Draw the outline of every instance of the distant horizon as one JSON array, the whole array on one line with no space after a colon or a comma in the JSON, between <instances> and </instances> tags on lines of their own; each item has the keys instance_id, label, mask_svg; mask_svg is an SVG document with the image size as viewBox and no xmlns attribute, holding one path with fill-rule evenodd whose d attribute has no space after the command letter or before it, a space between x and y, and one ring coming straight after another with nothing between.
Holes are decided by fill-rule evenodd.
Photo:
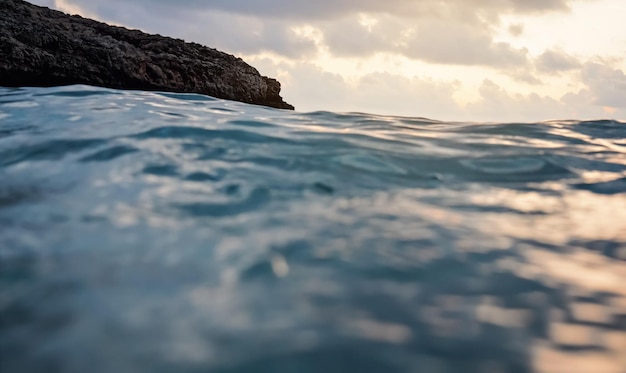
<instances>
[{"instance_id":1,"label":"distant horizon","mask_svg":"<svg viewBox=\"0 0 626 373\"><path fill-rule=\"evenodd\" d=\"M109 23L195 42L238 56L267 76L275 78L282 83L282 96L300 112L318 111L353 112L428 118L437 120L495 122L514 121L533 122L574 119L579 120L611 119L626 121L626 26L618 20L626 11L626 2L618 0L560 0L532 3L523 0L462 2L425 0L420 2L397 0L385 3L346 0L338 2L323 1L313 4L298 1L270 0L260 4L242 2L184 1L173 4L163 0L139 0L129 4L119 0L32 0L31 3Z\"/></svg>"}]
</instances>

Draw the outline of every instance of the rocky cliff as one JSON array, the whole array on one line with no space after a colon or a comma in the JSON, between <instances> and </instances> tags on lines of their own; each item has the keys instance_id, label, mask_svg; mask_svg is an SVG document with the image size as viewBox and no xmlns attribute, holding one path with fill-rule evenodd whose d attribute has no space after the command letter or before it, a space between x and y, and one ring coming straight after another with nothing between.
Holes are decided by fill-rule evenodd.
<instances>
[{"instance_id":1,"label":"rocky cliff","mask_svg":"<svg viewBox=\"0 0 626 373\"><path fill-rule=\"evenodd\" d=\"M78 16L73 16L18 0L0 0L0 86L47 86L83 84L122 89L155 90L205 94L221 98L285 109L294 109L280 97L280 83L274 79L261 76L258 71L239 58L195 43L187 43L182 40L112 26Z\"/></svg>"}]
</instances>

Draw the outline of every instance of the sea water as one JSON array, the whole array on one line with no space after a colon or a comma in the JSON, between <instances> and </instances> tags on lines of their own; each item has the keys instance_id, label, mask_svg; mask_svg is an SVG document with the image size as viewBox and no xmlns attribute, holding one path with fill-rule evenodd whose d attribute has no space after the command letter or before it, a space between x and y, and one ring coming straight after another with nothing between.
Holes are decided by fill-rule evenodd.
<instances>
[{"instance_id":1,"label":"sea water","mask_svg":"<svg viewBox=\"0 0 626 373\"><path fill-rule=\"evenodd\" d=\"M8 372L481 372L537 372L626 373L626 123L609 120L591 121L566 120L537 123L467 123L353 113L283 111L197 95L113 90L83 86L55 88L0 89L0 371Z\"/></svg>"}]
</instances>

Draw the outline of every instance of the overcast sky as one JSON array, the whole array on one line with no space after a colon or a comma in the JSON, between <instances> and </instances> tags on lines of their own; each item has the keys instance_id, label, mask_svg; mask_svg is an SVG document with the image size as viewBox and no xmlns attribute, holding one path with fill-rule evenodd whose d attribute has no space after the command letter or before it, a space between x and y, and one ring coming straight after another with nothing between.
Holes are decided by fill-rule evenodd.
<instances>
[{"instance_id":1,"label":"overcast sky","mask_svg":"<svg viewBox=\"0 0 626 373\"><path fill-rule=\"evenodd\" d=\"M601 118L626 119L626 21L626 0L272 0L33 0L37 4L108 22L201 43L241 57L265 75L277 78L283 84L283 97L301 111L326 110L417 116L446 120L516 121Z\"/></svg>"}]
</instances>

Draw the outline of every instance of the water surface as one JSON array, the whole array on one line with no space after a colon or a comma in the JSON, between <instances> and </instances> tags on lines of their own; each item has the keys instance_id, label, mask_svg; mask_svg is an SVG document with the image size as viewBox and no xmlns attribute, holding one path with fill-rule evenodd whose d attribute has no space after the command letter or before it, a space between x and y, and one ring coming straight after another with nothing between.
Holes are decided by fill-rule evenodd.
<instances>
[{"instance_id":1,"label":"water surface","mask_svg":"<svg viewBox=\"0 0 626 373\"><path fill-rule=\"evenodd\" d=\"M196 95L112 90L83 86L56 88L0 89L0 365L2 372L452 372L625 373L626 362L626 124L614 121L556 121L541 123L450 123L426 119L326 112L303 113L275 110Z\"/></svg>"}]
</instances>

